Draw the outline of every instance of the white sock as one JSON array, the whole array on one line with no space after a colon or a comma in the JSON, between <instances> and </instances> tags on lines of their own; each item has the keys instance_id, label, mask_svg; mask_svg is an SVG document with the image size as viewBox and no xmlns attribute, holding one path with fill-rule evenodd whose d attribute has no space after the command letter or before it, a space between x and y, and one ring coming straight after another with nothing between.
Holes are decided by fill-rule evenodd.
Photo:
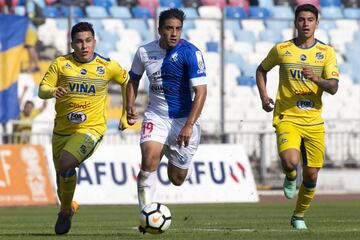
<instances>
[{"instance_id":1,"label":"white sock","mask_svg":"<svg viewBox=\"0 0 360 240\"><path fill-rule=\"evenodd\" d=\"M137 180L138 196L138 200L139 210L141 211L144 206L152 202L153 201L153 197L156 189L157 179L157 173L156 171L152 172L148 172L143 170L140 170Z\"/></svg>"},{"instance_id":2,"label":"white sock","mask_svg":"<svg viewBox=\"0 0 360 240\"><path fill-rule=\"evenodd\" d=\"M187 170L187 174L185 180L185 181L189 179L190 179L191 175L193 171L193 164L191 163L188 168Z\"/></svg>"}]
</instances>

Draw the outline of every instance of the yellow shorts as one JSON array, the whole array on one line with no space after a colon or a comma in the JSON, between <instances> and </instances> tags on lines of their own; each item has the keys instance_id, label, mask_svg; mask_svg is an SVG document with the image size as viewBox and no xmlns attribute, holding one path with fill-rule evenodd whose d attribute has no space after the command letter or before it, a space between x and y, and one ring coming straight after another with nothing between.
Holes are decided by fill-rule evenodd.
<instances>
[{"instance_id":1,"label":"yellow shorts","mask_svg":"<svg viewBox=\"0 0 360 240\"><path fill-rule=\"evenodd\" d=\"M280 153L285 150L290 149L297 149L301 154L302 162L304 166L320 168L323 166L325 151L325 135L324 124L315 125L309 126L300 125L290 122L281 122L275 126L276 130L278 151Z\"/></svg>"},{"instance_id":2,"label":"yellow shorts","mask_svg":"<svg viewBox=\"0 0 360 240\"><path fill-rule=\"evenodd\" d=\"M53 159L56 170L59 171L60 167L59 165L60 151L65 150L73 155L77 159L79 164L81 163L91 156L98 146L102 139L102 135L94 131L86 130L82 130L76 132L71 135L67 135L65 136L54 133L53 136L52 141Z\"/></svg>"},{"instance_id":3,"label":"yellow shorts","mask_svg":"<svg viewBox=\"0 0 360 240\"><path fill-rule=\"evenodd\" d=\"M29 27L26 32L25 41L25 43L24 43L26 47L35 47L37 40L38 40L37 35L36 29L30 28L32 27Z\"/></svg>"}]
</instances>

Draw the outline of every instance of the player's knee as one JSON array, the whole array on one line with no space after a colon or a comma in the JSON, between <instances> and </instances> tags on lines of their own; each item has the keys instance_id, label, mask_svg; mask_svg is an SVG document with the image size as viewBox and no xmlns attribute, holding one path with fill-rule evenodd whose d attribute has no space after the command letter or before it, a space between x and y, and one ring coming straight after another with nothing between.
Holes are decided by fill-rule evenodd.
<instances>
[{"instance_id":1,"label":"player's knee","mask_svg":"<svg viewBox=\"0 0 360 240\"><path fill-rule=\"evenodd\" d=\"M176 186L179 186L183 184L185 180L185 178L186 176L179 175L175 174L171 175L169 175L169 179L172 183L173 184Z\"/></svg>"}]
</instances>

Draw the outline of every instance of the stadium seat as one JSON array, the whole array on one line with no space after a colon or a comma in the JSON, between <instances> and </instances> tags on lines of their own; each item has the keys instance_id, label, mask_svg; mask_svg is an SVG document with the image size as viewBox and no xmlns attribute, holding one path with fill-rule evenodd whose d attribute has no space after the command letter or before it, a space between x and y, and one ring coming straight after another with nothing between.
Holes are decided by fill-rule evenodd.
<instances>
[{"instance_id":1,"label":"stadium seat","mask_svg":"<svg viewBox=\"0 0 360 240\"><path fill-rule=\"evenodd\" d=\"M234 33L241 30L240 23L240 21L236 19L226 19L224 25L225 25L225 29L227 29L233 32Z\"/></svg>"},{"instance_id":2,"label":"stadium seat","mask_svg":"<svg viewBox=\"0 0 360 240\"><path fill-rule=\"evenodd\" d=\"M340 7L329 6L327 7L322 7L321 12L321 16L326 19L334 19L343 18L343 16L342 11Z\"/></svg>"},{"instance_id":3,"label":"stadium seat","mask_svg":"<svg viewBox=\"0 0 360 240\"><path fill-rule=\"evenodd\" d=\"M271 15L272 18L279 19L285 19L292 20L294 17L294 12L292 10L290 6L274 6L274 7L270 9Z\"/></svg>"},{"instance_id":4,"label":"stadium seat","mask_svg":"<svg viewBox=\"0 0 360 240\"><path fill-rule=\"evenodd\" d=\"M132 8L131 7L131 11L134 18L151 18L153 17L152 14L149 9L144 7L137 6Z\"/></svg>"},{"instance_id":5,"label":"stadium seat","mask_svg":"<svg viewBox=\"0 0 360 240\"><path fill-rule=\"evenodd\" d=\"M84 17L84 13L82 9L78 6L71 6L72 10L72 17ZM62 5L61 8L62 15L65 17L68 17L69 15L69 6Z\"/></svg>"},{"instance_id":6,"label":"stadium seat","mask_svg":"<svg viewBox=\"0 0 360 240\"><path fill-rule=\"evenodd\" d=\"M226 51L224 57L225 63L232 63L239 67L240 68L246 65L245 61L240 54L234 52L230 52Z\"/></svg>"},{"instance_id":7,"label":"stadium seat","mask_svg":"<svg viewBox=\"0 0 360 240\"><path fill-rule=\"evenodd\" d=\"M210 41L211 42L206 42L206 48L207 52L218 52L219 50L219 44L218 42Z\"/></svg>"},{"instance_id":8,"label":"stadium seat","mask_svg":"<svg viewBox=\"0 0 360 240\"><path fill-rule=\"evenodd\" d=\"M52 6L45 6L43 9L43 13L46 18L56 18L61 17L61 13L56 7Z\"/></svg>"},{"instance_id":9,"label":"stadium seat","mask_svg":"<svg viewBox=\"0 0 360 240\"><path fill-rule=\"evenodd\" d=\"M335 28L337 27L335 21L331 20L322 19L319 23L319 28L322 29L327 30L325 31L330 31L330 30Z\"/></svg>"},{"instance_id":10,"label":"stadium seat","mask_svg":"<svg viewBox=\"0 0 360 240\"><path fill-rule=\"evenodd\" d=\"M16 6L14 9L16 15L23 16L25 16L26 12L25 6Z\"/></svg>"},{"instance_id":11,"label":"stadium seat","mask_svg":"<svg viewBox=\"0 0 360 240\"><path fill-rule=\"evenodd\" d=\"M260 32L264 30L265 30L265 26L263 21L259 19L244 19L242 20L241 21L242 29L246 31L250 31L250 32L254 33L255 37L257 38Z\"/></svg>"},{"instance_id":12,"label":"stadium seat","mask_svg":"<svg viewBox=\"0 0 360 240\"><path fill-rule=\"evenodd\" d=\"M174 8L179 8L183 7L182 2L181 0L159 0L159 3L161 7Z\"/></svg>"},{"instance_id":13,"label":"stadium seat","mask_svg":"<svg viewBox=\"0 0 360 240\"><path fill-rule=\"evenodd\" d=\"M229 19L242 19L247 17L247 15L244 9L240 7L238 7L228 6L224 8L225 13L225 17Z\"/></svg>"},{"instance_id":14,"label":"stadium seat","mask_svg":"<svg viewBox=\"0 0 360 240\"><path fill-rule=\"evenodd\" d=\"M115 18L132 18L131 12L130 12L129 8L122 6L112 6L109 11L111 16Z\"/></svg>"},{"instance_id":15,"label":"stadium seat","mask_svg":"<svg viewBox=\"0 0 360 240\"><path fill-rule=\"evenodd\" d=\"M344 8L343 10L343 14L345 18L350 19L360 19L360 9L358 8Z\"/></svg>"},{"instance_id":16,"label":"stadium seat","mask_svg":"<svg viewBox=\"0 0 360 240\"><path fill-rule=\"evenodd\" d=\"M258 0L259 6L262 7L269 9L270 10L273 6L274 8L274 4L273 0Z\"/></svg>"},{"instance_id":17,"label":"stadium seat","mask_svg":"<svg viewBox=\"0 0 360 240\"><path fill-rule=\"evenodd\" d=\"M320 3L321 7L328 7L332 6L341 7L341 0L320 0Z\"/></svg>"},{"instance_id":18,"label":"stadium seat","mask_svg":"<svg viewBox=\"0 0 360 240\"><path fill-rule=\"evenodd\" d=\"M149 12L150 10L152 16L156 16L156 9L160 6L158 1L156 0L138 0L138 6L143 7L149 9Z\"/></svg>"},{"instance_id":19,"label":"stadium seat","mask_svg":"<svg viewBox=\"0 0 360 240\"><path fill-rule=\"evenodd\" d=\"M256 79L255 81L254 77L246 76L240 76L236 78L238 86L239 85L246 86L247 86L251 87L256 85Z\"/></svg>"},{"instance_id":20,"label":"stadium seat","mask_svg":"<svg viewBox=\"0 0 360 240\"><path fill-rule=\"evenodd\" d=\"M285 28L287 28L291 26L293 26L293 22L290 20L287 21L285 20L267 19L265 22L265 24L266 28L272 30L276 31L280 31Z\"/></svg>"},{"instance_id":21,"label":"stadium seat","mask_svg":"<svg viewBox=\"0 0 360 240\"><path fill-rule=\"evenodd\" d=\"M198 18L199 16L195 8L187 7L180 9L183 10L185 14L187 19L192 18Z\"/></svg>"},{"instance_id":22,"label":"stadium seat","mask_svg":"<svg viewBox=\"0 0 360 240\"><path fill-rule=\"evenodd\" d=\"M215 6L200 6L198 9L199 15L200 17L205 18L212 18L221 19L222 17L222 13L219 7Z\"/></svg>"},{"instance_id":23,"label":"stadium seat","mask_svg":"<svg viewBox=\"0 0 360 240\"><path fill-rule=\"evenodd\" d=\"M262 41L267 41L271 42L275 44L276 43L282 42L283 40L282 36L280 35L278 31L274 30L271 30L271 28L267 29L264 29L266 30L260 32L259 35L259 40Z\"/></svg>"},{"instance_id":24,"label":"stadium seat","mask_svg":"<svg viewBox=\"0 0 360 240\"><path fill-rule=\"evenodd\" d=\"M255 43L256 42L256 38L253 32L242 30L239 31L234 33L235 37L237 41L242 41L251 43Z\"/></svg>"},{"instance_id":25,"label":"stadium seat","mask_svg":"<svg viewBox=\"0 0 360 240\"><path fill-rule=\"evenodd\" d=\"M93 1L93 5L95 6L99 6L105 8L108 12L110 8L113 4L110 0L109 0L91 0Z\"/></svg>"},{"instance_id":26,"label":"stadium seat","mask_svg":"<svg viewBox=\"0 0 360 240\"><path fill-rule=\"evenodd\" d=\"M249 17L252 18L258 18L262 19L270 17L270 13L268 9L263 7L254 6L250 6L249 11Z\"/></svg>"},{"instance_id":27,"label":"stadium seat","mask_svg":"<svg viewBox=\"0 0 360 240\"><path fill-rule=\"evenodd\" d=\"M85 9L85 11L88 17L93 18L104 18L108 17L108 14L105 8L100 6L87 6Z\"/></svg>"},{"instance_id":28,"label":"stadium seat","mask_svg":"<svg viewBox=\"0 0 360 240\"><path fill-rule=\"evenodd\" d=\"M189 7L197 9L198 7L202 5L202 4L201 0L184 0L182 1L184 6L185 7Z\"/></svg>"}]
</instances>

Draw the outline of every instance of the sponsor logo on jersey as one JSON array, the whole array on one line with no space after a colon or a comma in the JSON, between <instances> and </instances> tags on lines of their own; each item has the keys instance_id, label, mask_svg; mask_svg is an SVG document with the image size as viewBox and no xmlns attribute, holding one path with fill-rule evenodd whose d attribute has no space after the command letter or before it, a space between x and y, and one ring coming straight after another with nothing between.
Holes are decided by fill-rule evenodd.
<instances>
[{"instance_id":1,"label":"sponsor logo on jersey","mask_svg":"<svg viewBox=\"0 0 360 240\"><path fill-rule=\"evenodd\" d=\"M97 58L96 61L96 62L101 64L105 66L106 66L110 63L109 62L101 60L102 59Z\"/></svg>"},{"instance_id":2,"label":"sponsor logo on jersey","mask_svg":"<svg viewBox=\"0 0 360 240\"><path fill-rule=\"evenodd\" d=\"M301 80L305 81L306 80L303 74L301 73L302 71L298 69L289 69L291 77L293 78L291 79Z\"/></svg>"},{"instance_id":3,"label":"sponsor logo on jersey","mask_svg":"<svg viewBox=\"0 0 360 240\"><path fill-rule=\"evenodd\" d=\"M199 70L198 69L197 73L200 74L205 72L205 64L204 64L202 56L201 51L196 51L195 55L196 55L197 62Z\"/></svg>"},{"instance_id":4,"label":"sponsor logo on jersey","mask_svg":"<svg viewBox=\"0 0 360 240\"><path fill-rule=\"evenodd\" d=\"M104 73L105 75L105 68L102 66L98 66L96 70L97 74L103 75Z\"/></svg>"},{"instance_id":5,"label":"sponsor logo on jersey","mask_svg":"<svg viewBox=\"0 0 360 240\"><path fill-rule=\"evenodd\" d=\"M284 45L280 45L280 49L283 49L289 47L294 43L290 42Z\"/></svg>"},{"instance_id":6,"label":"sponsor logo on jersey","mask_svg":"<svg viewBox=\"0 0 360 240\"><path fill-rule=\"evenodd\" d=\"M321 52L317 52L315 56L315 59L318 60L323 60L324 58L324 54Z\"/></svg>"},{"instance_id":7,"label":"sponsor logo on jersey","mask_svg":"<svg viewBox=\"0 0 360 240\"><path fill-rule=\"evenodd\" d=\"M85 101L84 103L80 103L72 102L69 103L69 107L75 108L86 109L90 107L90 102Z\"/></svg>"},{"instance_id":8,"label":"sponsor logo on jersey","mask_svg":"<svg viewBox=\"0 0 360 240\"><path fill-rule=\"evenodd\" d=\"M300 56L300 60L303 61L305 61L307 58L305 54L301 54Z\"/></svg>"},{"instance_id":9,"label":"sponsor logo on jersey","mask_svg":"<svg viewBox=\"0 0 360 240\"><path fill-rule=\"evenodd\" d=\"M156 85L151 85L151 91L154 93L162 94L165 93L165 94L174 93L176 92L176 88L172 86Z\"/></svg>"},{"instance_id":10,"label":"sponsor logo on jersey","mask_svg":"<svg viewBox=\"0 0 360 240\"><path fill-rule=\"evenodd\" d=\"M172 54L170 58L170 61L175 62L178 60L178 53L176 52Z\"/></svg>"},{"instance_id":11,"label":"sponsor logo on jersey","mask_svg":"<svg viewBox=\"0 0 360 240\"><path fill-rule=\"evenodd\" d=\"M66 63L63 67L63 68L70 69L72 68L70 64L68 63Z\"/></svg>"},{"instance_id":12,"label":"sponsor logo on jersey","mask_svg":"<svg viewBox=\"0 0 360 240\"><path fill-rule=\"evenodd\" d=\"M315 104L312 100L308 99L301 99L297 101L297 107L302 110L308 110L312 109L315 105Z\"/></svg>"},{"instance_id":13,"label":"sponsor logo on jersey","mask_svg":"<svg viewBox=\"0 0 360 240\"><path fill-rule=\"evenodd\" d=\"M335 77L339 77L339 73L335 71L332 71L331 75Z\"/></svg>"},{"instance_id":14,"label":"sponsor logo on jersey","mask_svg":"<svg viewBox=\"0 0 360 240\"><path fill-rule=\"evenodd\" d=\"M89 84L85 82L79 83L75 83L69 82L69 89L71 93L80 93L92 95L95 95L96 91L95 89L95 85Z\"/></svg>"},{"instance_id":15,"label":"sponsor logo on jersey","mask_svg":"<svg viewBox=\"0 0 360 240\"><path fill-rule=\"evenodd\" d=\"M87 117L87 115L81 112L72 112L67 115L68 120L73 123L81 123L86 121Z\"/></svg>"},{"instance_id":16,"label":"sponsor logo on jersey","mask_svg":"<svg viewBox=\"0 0 360 240\"><path fill-rule=\"evenodd\" d=\"M87 70L85 69L81 69L80 72L83 76L84 75L87 73Z\"/></svg>"},{"instance_id":17,"label":"sponsor logo on jersey","mask_svg":"<svg viewBox=\"0 0 360 240\"><path fill-rule=\"evenodd\" d=\"M149 76L149 80L154 82L159 81L161 81L162 80L161 75L161 71L157 71L153 73Z\"/></svg>"}]
</instances>

